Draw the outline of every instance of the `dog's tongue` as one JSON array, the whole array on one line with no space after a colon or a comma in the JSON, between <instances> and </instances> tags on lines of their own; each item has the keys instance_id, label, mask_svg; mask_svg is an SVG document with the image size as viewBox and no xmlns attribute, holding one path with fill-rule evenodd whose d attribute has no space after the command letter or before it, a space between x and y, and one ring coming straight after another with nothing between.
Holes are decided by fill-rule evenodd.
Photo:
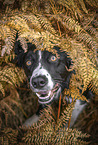
<instances>
[{"instance_id":1,"label":"dog's tongue","mask_svg":"<svg viewBox=\"0 0 98 145\"><path fill-rule=\"evenodd\" d=\"M39 92L35 94L39 97L38 98L43 100L44 99L48 99L50 97L51 93L51 91L47 91L49 92Z\"/></svg>"},{"instance_id":2,"label":"dog's tongue","mask_svg":"<svg viewBox=\"0 0 98 145\"><path fill-rule=\"evenodd\" d=\"M45 92L39 92L38 94L42 96L44 96L48 95L49 91Z\"/></svg>"}]
</instances>

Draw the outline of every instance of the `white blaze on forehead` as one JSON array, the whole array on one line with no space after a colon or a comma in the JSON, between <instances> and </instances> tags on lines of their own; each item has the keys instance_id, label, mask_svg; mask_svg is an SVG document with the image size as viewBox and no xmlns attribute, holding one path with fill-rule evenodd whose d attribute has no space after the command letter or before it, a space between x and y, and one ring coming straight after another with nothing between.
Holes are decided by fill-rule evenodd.
<instances>
[{"instance_id":1,"label":"white blaze on forehead","mask_svg":"<svg viewBox=\"0 0 98 145\"><path fill-rule=\"evenodd\" d=\"M42 55L41 50L38 51L39 55L39 63L41 61Z\"/></svg>"},{"instance_id":2,"label":"white blaze on forehead","mask_svg":"<svg viewBox=\"0 0 98 145\"><path fill-rule=\"evenodd\" d=\"M51 90L53 88L54 84L54 83L51 76L47 70L42 66L42 53L40 49L38 52L38 58L39 56L38 61L38 65L34 71L33 72L30 80L30 84L33 88L32 83L32 78L38 77L39 76L43 76L44 75L48 80L47 88Z\"/></svg>"}]
</instances>

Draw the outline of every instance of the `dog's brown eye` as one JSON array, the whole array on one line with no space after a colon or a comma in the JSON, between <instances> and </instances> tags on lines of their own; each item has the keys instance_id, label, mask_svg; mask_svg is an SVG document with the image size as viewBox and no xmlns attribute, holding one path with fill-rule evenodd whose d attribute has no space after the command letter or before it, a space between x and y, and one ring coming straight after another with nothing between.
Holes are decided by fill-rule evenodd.
<instances>
[{"instance_id":1,"label":"dog's brown eye","mask_svg":"<svg viewBox=\"0 0 98 145\"><path fill-rule=\"evenodd\" d=\"M31 65L31 61L27 61L26 64L26 65L30 66Z\"/></svg>"},{"instance_id":2,"label":"dog's brown eye","mask_svg":"<svg viewBox=\"0 0 98 145\"><path fill-rule=\"evenodd\" d=\"M56 61L58 59L54 56L51 56L51 61Z\"/></svg>"}]
</instances>

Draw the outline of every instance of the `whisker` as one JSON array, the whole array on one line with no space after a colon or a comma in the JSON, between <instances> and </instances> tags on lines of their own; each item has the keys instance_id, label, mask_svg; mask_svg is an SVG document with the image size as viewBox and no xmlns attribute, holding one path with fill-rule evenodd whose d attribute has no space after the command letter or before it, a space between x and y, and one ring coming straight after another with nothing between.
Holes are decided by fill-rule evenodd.
<instances>
[{"instance_id":1,"label":"whisker","mask_svg":"<svg viewBox=\"0 0 98 145\"><path fill-rule=\"evenodd\" d=\"M60 81L65 81L65 79L56 78L52 78L55 80Z\"/></svg>"},{"instance_id":2,"label":"whisker","mask_svg":"<svg viewBox=\"0 0 98 145\"><path fill-rule=\"evenodd\" d=\"M55 82L59 84L61 86L62 86L67 83L62 81L56 81L55 79Z\"/></svg>"},{"instance_id":3,"label":"whisker","mask_svg":"<svg viewBox=\"0 0 98 145\"><path fill-rule=\"evenodd\" d=\"M54 77L54 81L62 82L65 83L65 79L55 79Z\"/></svg>"}]
</instances>

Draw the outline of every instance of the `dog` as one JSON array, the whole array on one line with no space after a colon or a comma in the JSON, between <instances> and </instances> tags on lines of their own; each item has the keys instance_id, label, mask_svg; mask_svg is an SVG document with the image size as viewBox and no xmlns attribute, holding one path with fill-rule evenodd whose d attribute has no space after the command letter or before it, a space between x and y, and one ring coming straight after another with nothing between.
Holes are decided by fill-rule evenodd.
<instances>
[{"instance_id":1,"label":"dog","mask_svg":"<svg viewBox=\"0 0 98 145\"><path fill-rule=\"evenodd\" d=\"M66 88L68 89L69 88L69 84L70 78L72 73L75 73L72 71L68 71L72 64L72 60L69 57L66 52L61 51L60 47L56 46L53 47L54 53L47 51L47 49L43 51L37 49L35 45L31 43L27 43L28 49L27 53L26 51L25 53L24 51L21 44L19 40L15 42L15 54L17 55L16 60L17 58L17 64L19 67L23 67L24 70L29 81L30 87L33 92L37 95L39 104L43 107L40 108L43 108L46 104L50 105L59 99L60 94L63 94L64 89ZM70 126L73 126L78 116L83 109L86 105L88 103L81 103L81 101L79 100L77 100L75 106L75 108L72 113L71 121ZM39 111L35 114L23 124L26 126L31 126L33 123L38 121L39 117ZM86 96L88 96L91 94L86 92ZM70 99L71 101L71 96Z\"/></svg>"}]
</instances>

